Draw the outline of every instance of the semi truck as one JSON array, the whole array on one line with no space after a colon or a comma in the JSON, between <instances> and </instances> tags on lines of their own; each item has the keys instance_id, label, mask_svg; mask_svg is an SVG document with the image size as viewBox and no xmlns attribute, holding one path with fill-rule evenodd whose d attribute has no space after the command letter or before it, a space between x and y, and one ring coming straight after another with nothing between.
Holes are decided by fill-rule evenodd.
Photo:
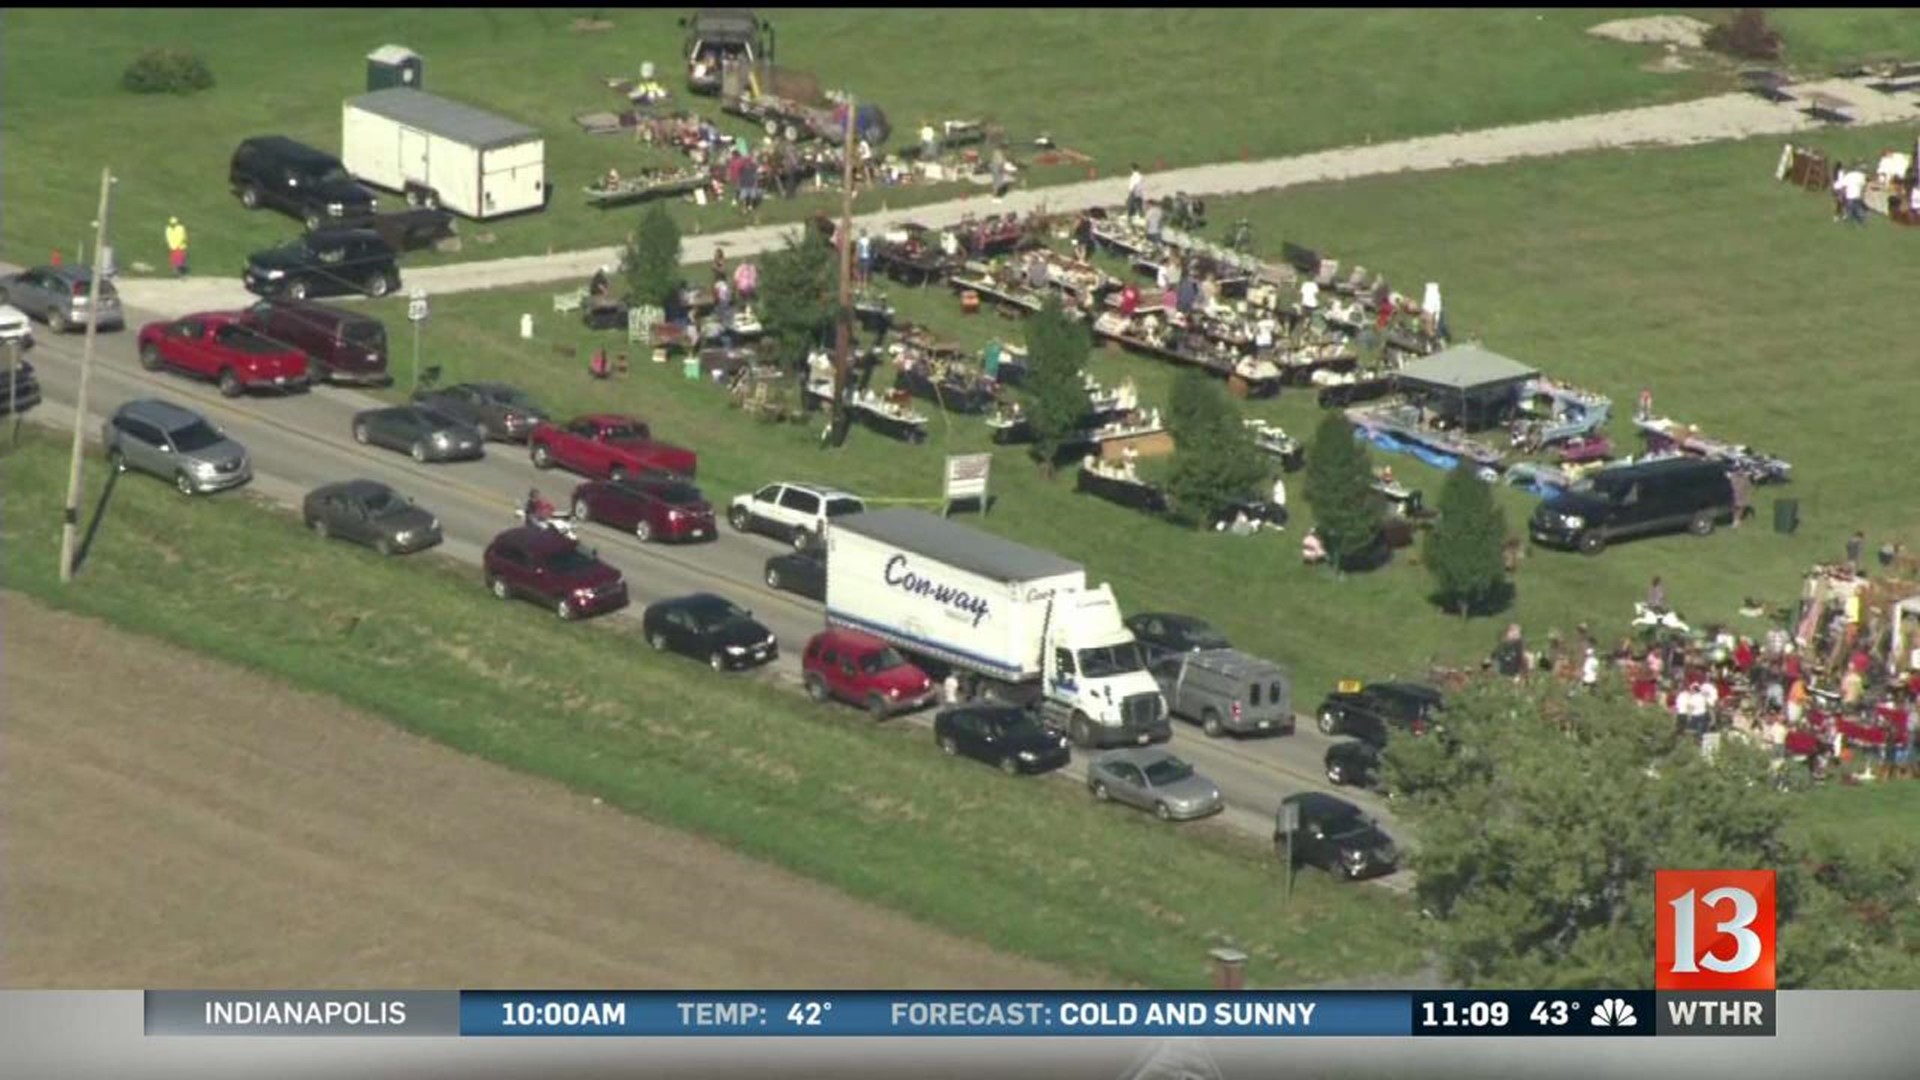
<instances>
[{"instance_id":1,"label":"semi truck","mask_svg":"<svg viewBox=\"0 0 1920 1080\"><path fill-rule=\"evenodd\" d=\"M971 684L984 695L1038 706L1043 719L1065 730L1077 745L1088 747L1161 743L1171 737L1167 706L1108 585L1090 586L1082 565L918 510L891 507L832 520L826 531L828 624L870 632L908 653L966 673Z\"/></svg>"}]
</instances>

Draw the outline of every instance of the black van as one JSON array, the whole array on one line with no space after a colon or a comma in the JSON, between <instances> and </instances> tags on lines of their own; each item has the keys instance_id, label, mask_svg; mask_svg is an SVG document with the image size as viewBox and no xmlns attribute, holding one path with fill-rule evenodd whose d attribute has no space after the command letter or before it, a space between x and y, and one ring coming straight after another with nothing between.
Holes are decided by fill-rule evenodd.
<instances>
[{"instance_id":1,"label":"black van","mask_svg":"<svg viewBox=\"0 0 1920 1080\"><path fill-rule=\"evenodd\" d=\"M387 335L384 323L376 317L311 302L270 298L256 303L250 310L250 320L267 338L293 346L307 355L313 368L330 382L369 385L390 385Z\"/></svg>"},{"instance_id":2,"label":"black van","mask_svg":"<svg viewBox=\"0 0 1920 1080\"><path fill-rule=\"evenodd\" d=\"M1535 542L1550 546L1575 548L1587 554L1597 554L1612 540L1681 529L1703 536L1712 533L1716 525L1733 521L1733 486L1725 465L1707 458L1675 457L1606 469L1592 475L1587 482L1541 503L1532 515L1529 532Z\"/></svg>"},{"instance_id":3,"label":"black van","mask_svg":"<svg viewBox=\"0 0 1920 1080\"><path fill-rule=\"evenodd\" d=\"M250 137L239 144L230 163L230 187L247 209L270 207L300 218L309 229L362 220L373 214L376 196L354 180L337 157L287 137L274 135Z\"/></svg>"}]
</instances>

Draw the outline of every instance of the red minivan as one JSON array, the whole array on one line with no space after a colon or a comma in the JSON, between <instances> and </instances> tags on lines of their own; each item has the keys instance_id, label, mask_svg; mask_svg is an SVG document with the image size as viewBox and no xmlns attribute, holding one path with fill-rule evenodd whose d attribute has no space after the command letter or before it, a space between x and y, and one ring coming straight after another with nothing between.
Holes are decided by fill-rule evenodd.
<instances>
[{"instance_id":1,"label":"red minivan","mask_svg":"<svg viewBox=\"0 0 1920 1080\"><path fill-rule=\"evenodd\" d=\"M931 678L888 643L872 635L853 630L832 628L815 635L807 644L801 660L808 695L821 703L833 697L863 706L879 718L915 709L933 700L935 692Z\"/></svg>"}]
</instances>

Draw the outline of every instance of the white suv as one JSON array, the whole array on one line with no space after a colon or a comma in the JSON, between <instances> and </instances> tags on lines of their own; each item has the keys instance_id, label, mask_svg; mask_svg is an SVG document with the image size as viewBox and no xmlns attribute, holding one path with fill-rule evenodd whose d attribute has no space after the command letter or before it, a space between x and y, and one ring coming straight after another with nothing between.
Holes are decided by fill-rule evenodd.
<instances>
[{"instance_id":1,"label":"white suv","mask_svg":"<svg viewBox=\"0 0 1920 1080\"><path fill-rule=\"evenodd\" d=\"M822 536L827 520L865 511L865 504L859 497L840 490L809 484L784 482L768 484L754 493L737 496L731 501L727 520L736 531L761 533L789 543L797 550L803 550Z\"/></svg>"}]
</instances>

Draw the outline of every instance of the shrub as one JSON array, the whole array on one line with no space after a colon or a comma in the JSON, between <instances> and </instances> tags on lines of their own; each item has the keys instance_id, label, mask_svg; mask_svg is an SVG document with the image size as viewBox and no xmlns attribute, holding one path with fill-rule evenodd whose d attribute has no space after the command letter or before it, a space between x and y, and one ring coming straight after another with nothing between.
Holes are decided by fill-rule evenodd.
<instances>
[{"instance_id":1,"label":"shrub","mask_svg":"<svg viewBox=\"0 0 1920 1080\"><path fill-rule=\"evenodd\" d=\"M1776 60L1782 55L1783 42L1780 34L1770 26L1762 9L1739 9L1729 22L1715 25L1704 35L1703 43L1714 51L1747 60Z\"/></svg>"},{"instance_id":2,"label":"shrub","mask_svg":"<svg viewBox=\"0 0 1920 1080\"><path fill-rule=\"evenodd\" d=\"M130 92L143 94L168 93L184 95L211 88L216 83L211 70L197 54L185 49L154 48L143 51L125 70L122 81L124 88Z\"/></svg>"}]
</instances>

